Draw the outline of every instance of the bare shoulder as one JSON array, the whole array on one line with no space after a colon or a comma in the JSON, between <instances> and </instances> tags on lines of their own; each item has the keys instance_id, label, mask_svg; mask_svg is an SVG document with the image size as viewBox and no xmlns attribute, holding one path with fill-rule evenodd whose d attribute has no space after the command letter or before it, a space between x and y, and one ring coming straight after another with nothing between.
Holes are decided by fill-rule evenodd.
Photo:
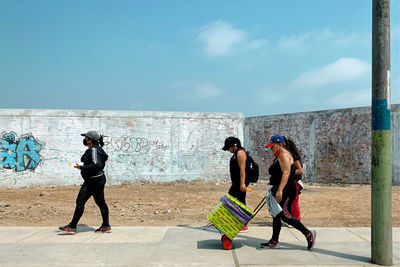
<instances>
[{"instance_id":1,"label":"bare shoulder","mask_svg":"<svg viewBox=\"0 0 400 267\"><path fill-rule=\"evenodd\" d=\"M238 158L242 157L246 157L246 152L244 150L240 150L237 152L237 156Z\"/></svg>"},{"instance_id":2,"label":"bare shoulder","mask_svg":"<svg viewBox=\"0 0 400 267\"><path fill-rule=\"evenodd\" d=\"M238 150L237 154L240 155L246 155L246 152L245 151L241 149L242 150Z\"/></svg>"},{"instance_id":3,"label":"bare shoulder","mask_svg":"<svg viewBox=\"0 0 400 267\"><path fill-rule=\"evenodd\" d=\"M283 153L282 152L279 158L280 163L293 163L293 159L291 155L287 152Z\"/></svg>"}]
</instances>

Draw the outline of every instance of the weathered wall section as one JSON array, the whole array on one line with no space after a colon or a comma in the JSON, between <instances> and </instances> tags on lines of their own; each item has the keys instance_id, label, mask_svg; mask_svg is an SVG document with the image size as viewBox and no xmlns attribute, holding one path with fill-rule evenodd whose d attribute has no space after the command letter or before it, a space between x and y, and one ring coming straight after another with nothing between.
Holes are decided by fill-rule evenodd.
<instances>
[{"instance_id":1,"label":"weathered wall section","mask_svg":"<svg viewBox=\"0 0 400 267\"><path fill-rule=\"evenodd\" d=\"M264 147L271 135L278 133L292 139L301 151L302 158L306 166L305 179L309 182L332 183L370 183L371 153L371 109L367 107L355 108L301 113L245 118L245 145L252 153L256 161L260 161L261 169L261 177L268 178L268 168L273 159L271 152ZM392 105L392 141L393 183L400 184L400 131L399 127L400 117L400 104Z\"/></svg>"},{"instance_id":2,"label":"weathered wall section","mask_svg":"<svg viewBox=\"0 0 400 267\"><path fill-rule=\"evenodd\" d=\"M266 180L268 168L273 158L270 151L263 147L273 133L279 133L292 138L299 147L305 164L305 180L309 182L334 183L370 183L371 126L371 111L369 107L346 109L244 118L241 114L111 111L26 110L0 109L0 187L20 187L38 185L69 185L82 183L79 172L67 163L79 162L85 149L80 134L91 129L97 130L107 136L105 149L110 156L106 169L109 184L117 184L139 180L165 181L202 179L209 180L229 180L228 162L231 154L221 150L224 140L228 136L238 136L260 165L261 177ZM392 105L392 143L393 183L400 184L400 104Z\"/></svg>"},{"instance_id":3,"label":"weathered wall section","mask_svg":"<svg viewBox=\"0 0 400 267\"><path fill-rule=\"evenodd\" d=\"M1 109L0 114L0 187L18 187L38 185L69 185L81 183L80 172L67 164L78 162L85 149L80 134L90 130L96 130L105 135L105 149L110 157L106 169L109 184L116 184L138 180L170 181L183 179L188 180L199 178L210 180L223 180L229 178L228 165L230 154L221 150L225 137L233 135L243 139L244 118L242 114L153 112L109 111L28 110Z\"/></svg>"}]
</instances>

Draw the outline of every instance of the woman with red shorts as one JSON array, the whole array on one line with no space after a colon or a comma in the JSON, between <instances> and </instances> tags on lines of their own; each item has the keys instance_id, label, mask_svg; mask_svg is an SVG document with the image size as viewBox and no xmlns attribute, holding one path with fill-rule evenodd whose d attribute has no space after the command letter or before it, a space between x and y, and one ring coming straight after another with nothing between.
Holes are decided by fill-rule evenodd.
<instances>
[{"instance_id":1,"label":"woman with red shorts","mask_svg":"<svg viewBox=\"0 0 400 267\"><path fill-rule=\"evenodd\" d=\"M292 154L294 162L294 164L296 168L295 170L294 181L296 185L296 197L293 202L291 210L291 215L295 218L299 220L301 220L299 203L299 194L300 194L302 189L303 189L301 180L302 178L303 171L300 154L295 144L292 140L287 138L283 136L286 148Z\"/></svg>"}]
</instances>

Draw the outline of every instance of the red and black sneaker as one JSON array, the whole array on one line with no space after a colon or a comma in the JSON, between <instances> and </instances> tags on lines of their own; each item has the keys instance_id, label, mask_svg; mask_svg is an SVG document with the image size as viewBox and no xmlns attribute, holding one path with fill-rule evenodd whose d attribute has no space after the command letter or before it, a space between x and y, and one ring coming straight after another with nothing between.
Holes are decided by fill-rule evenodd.
<instances>
[{"instance_id":1,"label":"red and black sneaker","mask_svg":"<svg viewBox=\"0 0 400 267\"><path fill-rule=\"evenodd\" d=\"M315 243L316 235L316 231L314 230L310 230L308 235L306 237L308 245L307 248L310 250L314 247Z\"/></svg>"},{"instance_id":2,"label":"red and black sneaker","mask_svg":"<svg viewBox=\"0 0 400 267\"><path fill-rule=\"evenodd\" d=\"M249 226L244 226L240 231L240 233L245 233L249 232L248 227Z\"/></svg>"},{"instance_id":3,"label":"red and black sneaker","mask_svg":"<svg viewBox=\"0 0 400 267\"><path fill-rule=\"evenodd\" d=\"M261 243L261 247L264 248L272 248L270 249L276 248L280 248L279 242L277 241L273 241L272 239L270 240L266 243Z\"/></svg>"},{"instance_id":4,"label":"red and black sneaker","mask_svg":"<svg viewBox=\"0 0 400 267\"><path fill-rule=\"evenodd\" d=\"M94 231L97 233L111 233L111 226L100 226L99 228Z\"/></svg>"},{"instance_id":5,"label":"red and black sneaker","mask_svg":"<svg viewBox=\"0 0 400 267\"><path fill-rule=\"evenodd\" d=\"M63 232L65 233L63 234L67 234L72 235L76 234L76 228L71 227L69 223L68 225L59 227L59 230Z\"/></svg>"}]
</instances>

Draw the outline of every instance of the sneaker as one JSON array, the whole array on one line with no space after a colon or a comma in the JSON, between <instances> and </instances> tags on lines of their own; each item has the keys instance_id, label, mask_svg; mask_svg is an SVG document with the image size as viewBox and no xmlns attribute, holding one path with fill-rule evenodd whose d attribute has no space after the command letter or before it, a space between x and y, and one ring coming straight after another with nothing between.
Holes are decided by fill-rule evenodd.
<instances>
[{"instance_id":1,"label":"sneaker","mask_svg":"<svg viewBox=\"0 0 400 267\"><path fill-rule=\"evenodd\" d=\"M266 243L261 243L261 247L264 248L272 248L270 249L276 248L280 248L279 242L277 241L273 241L272 239L270 240Z\"/></svg>"},{"instance_id":2,"label":"sneaker","mask_svg":"<svg viewBox=\"0 0 400 267\"><path fill-rule=\"evenodd\" d=\"M248 226L243 227L240 231L240 233L246 233L250 230L248 230Z\"/></svg>"},{"instance_id":3,"label":"sneaker","mask_svg":"<svg viewBox=\"0 0 400 267\"><path fill-rule=\"evenodd\" d=\"M69 223L68 225L60 227L59 228L60 231L65 232L65 234L69 234L72 235L76 234L76 228L72 228Z\"/></svg>"},{"instance_id":4,"label":"sneaker","mask_svg":"<svg viewBox=\"0 0 400 267\"><path fill-rule=\"evenodd\" d=\"M314 230L310 230L308 235L306 237L308 245L307 248L310 250L314 247L315 243L316 235L316 231Z\"/></svg>"},{"instance_id":5,"label":"sneaker","mask_svg":"<svg viewBox=\"0 0 400 267\"><path fill-rule=\"evenodd\" d=\"M111 226L100 226L99 228L94 231L97 233L101 233L99 232L104 233L111 233Z\"/></svg>"}]
</instances>

